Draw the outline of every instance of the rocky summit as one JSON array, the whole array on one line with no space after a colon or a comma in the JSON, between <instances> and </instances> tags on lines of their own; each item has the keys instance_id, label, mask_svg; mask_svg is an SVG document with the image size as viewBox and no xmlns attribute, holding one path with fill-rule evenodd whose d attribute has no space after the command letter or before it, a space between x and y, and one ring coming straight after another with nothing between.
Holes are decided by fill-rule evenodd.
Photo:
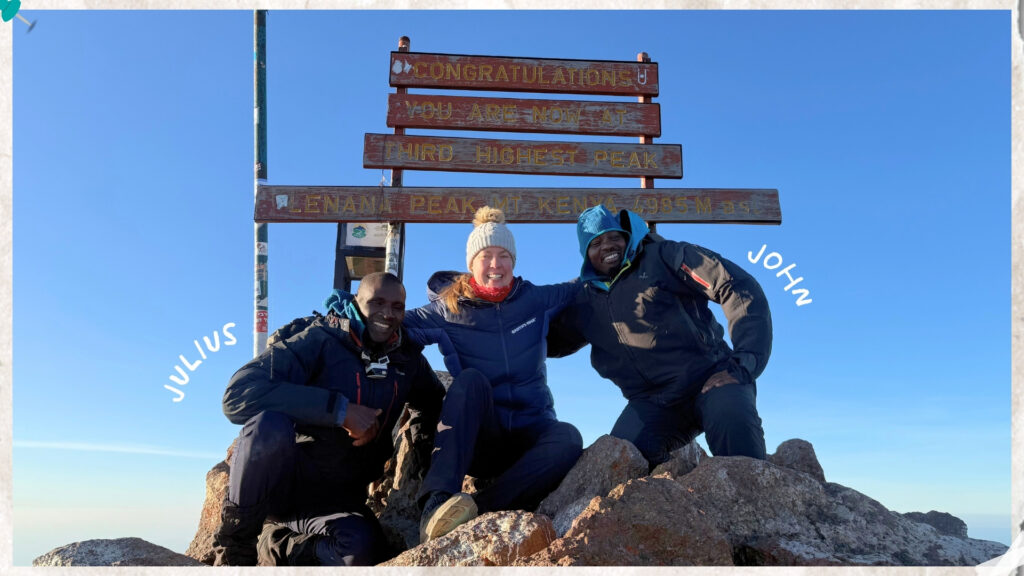
<instances>
[{"instance_id":1,"label":"rocky summit","mask_svg":"<svg viewBox=\"0 0 1024 576\"><path fill-rule=\"evenodd\" d=\"M589 446L564 480L534 511L508 511L483 514L444 536L421 545L418 541L418 512L415 502L430 448L430 436L410 433L416 417L405 414L394 432L397 447L383 477L370 488L368 501L397 554L384 565L391 566L974 566L1007 553L1004 544L968 538L965 523L952 515L935 511L898 514L858 491L826 480L811 443L798 439L785 441L766 461L740 457L709 457L695 443L675 451L670 460L652 469L631 443L605 435ZM35 560L35 565L173 565L212 563L211 543L227 485L229 459L214 466L207 476L207 493L197 532L184 557L137 539L83 542L59 548ZM463 488L470 492L481 482L468 477Z\"/></svg>"}]
</instances>

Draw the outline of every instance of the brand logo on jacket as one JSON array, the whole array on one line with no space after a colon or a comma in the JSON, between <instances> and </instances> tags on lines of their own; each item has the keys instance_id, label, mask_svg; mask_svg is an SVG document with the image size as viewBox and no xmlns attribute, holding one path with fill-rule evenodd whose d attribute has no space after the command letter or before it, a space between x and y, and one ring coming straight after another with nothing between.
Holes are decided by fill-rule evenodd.
<instances>
[{"instance_id":1,"label":"brand logo on jacket","mask_svg":"<svg viewBox=\"0 0 1024 576\"><path fill-rule=\"evenodd\" d=\"M511 334L515 334L524 328L528 327L536 322L536 317L535 317L528 320L522 324L516 327L511 330Z\"/></svg>"}]
</instances>

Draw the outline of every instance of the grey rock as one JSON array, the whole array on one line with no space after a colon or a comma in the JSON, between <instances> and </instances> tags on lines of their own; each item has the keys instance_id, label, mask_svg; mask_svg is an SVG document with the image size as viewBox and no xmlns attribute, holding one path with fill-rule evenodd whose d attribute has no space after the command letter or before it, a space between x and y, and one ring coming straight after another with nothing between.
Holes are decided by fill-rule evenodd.
<instances>
[{"instance_id":1,"label":"grey rock","mask_svg":"<svg viewBox=\"0 0 1024 576\"><path fill-rule=\"evenodd\" d=\"M70 544L55 549L33 560L33 567L48 566L205 566L200 562L193 558L180 554L138 538L121 538L89 540Z\"/></svg>"},{"instance_id":2,"label":"grey rock","mask_svg":"<svg viewBox=\"0 0 1024 576\"><path fill-rule=\"evenodd\" d=\"M671 451L669 460L658 465L651 472L652 476L668 473L677 478L689 473L696 468L699 463L708 457L705 451L695 442L691 442L679 449Z\"/></svg>"},{"instance_id":3,"label":"grey rock","mask_svg":"<svg viewBox=\"0 0 1024 576\"><path fill-rule=\"evenodd\" d=\"M825 482L825 476L811 443L800 439L791 439L780 444L775 453L769 456L768 460L775 465L795 470L809 474L820 482Z\"/></svg>"},{"instance_id":4,"label":"grey rock","mask_svg":"<svg viewBox=\"0 0 1024 576\"><path fill-rule=\"evenodd\" d=\"M692 472L677 480L688 492L693 494L712 522L728 535L736 563L740 565L854 565L871 566L975 565L1004 553L1007 547L997 543L942 535L932 527L909 519L886 508L876 501L856 491L834 483L823 484L808 474L745 457L715 457L704 461Z\"/></svg>"},{"instance_id":5,"label":"grey rock","mask_svg":"<svg viewBox=\"0 0 1024 576\"><path fill-rule=\"evenodd\" d=\"M573 521L595 496L604 496L617 485L648 474L648 464L637 448L627 441L605 435L598 438L591 446L587 448L556 490L547 496L537 508L537 512L552 517L556 533L561 537L568 531Z\"/></svg>"},{"instance_id":6,"label":"grey rock","mask_svg":"<svg viewBox=\"0 0 1024 576\"><path fill-rule=\"evenodd\" d=\"M950 514L932 510L927 513L915 512L910 512L903 514L903 516L914 521L927 524L935 528L939 533L960 538L968 538L968 531L966 523L960 519Z\"/></svg>"}]
</instances>

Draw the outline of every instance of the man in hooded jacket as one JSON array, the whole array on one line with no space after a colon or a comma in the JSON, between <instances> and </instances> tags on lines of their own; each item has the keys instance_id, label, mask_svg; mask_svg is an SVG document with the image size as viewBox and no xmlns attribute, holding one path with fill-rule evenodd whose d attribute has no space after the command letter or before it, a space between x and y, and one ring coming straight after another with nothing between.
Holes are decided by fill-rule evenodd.
<instances>
[{"instance_id":1,"label":"man in hooded jacket","mask_svg":"<svg viewBox=\"0 0 1024 576\"><path fill-rule=\"evenodd\" d=\"M325 302L329 312L294 334L272 339L268 348L234 374L224 395L223 412L234 423L243 425L231 462L228 494L222 506L221 523L214 537L215 565L255 565L258 559L264 565L372 565L388 559L389 553L379 523L365 504L368 484L379 478L393 451L391 432L407 400L416 414L412 421L420 427L412 432L432 436L445 392L417 345L407 338L400 324L404 316L405 290L396 276L378 273L363 277L354 300L350 294L337 290Z\"/></svg>"},{"instance_id":2,"label":"man in hooded jacket","mask_svg":"<svg viewBox=\"0 0 1024 576\"><path fill-rule=\"evenodd\" d=\"M615 214L602 204L585 210L578 218L578 241L583 260L580 278L585 287L551 326L548 356L565 356L590 342L592 364L600 375L614 381L628 401L610 434L634 443L652 467L668 459L671 451L688 443L703 430L712 455L765 457L764 434L755 404L755 379L763 372L771 351L772 331L768 302L755 279L732 262L701 246L653 238L641 217L625 209ZM724 333L707 304L712 301L721 305L729 324L732 348L724 341Z\"/></svg>"}]
</instances>

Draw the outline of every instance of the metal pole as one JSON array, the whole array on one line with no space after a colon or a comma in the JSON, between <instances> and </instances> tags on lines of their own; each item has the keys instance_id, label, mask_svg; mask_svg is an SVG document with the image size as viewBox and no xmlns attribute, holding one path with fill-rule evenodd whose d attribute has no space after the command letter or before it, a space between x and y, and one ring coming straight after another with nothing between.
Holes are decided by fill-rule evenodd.
<instances>
[{"instance_id":1,"label":"metal pole","mask_svg":"<svg viewBox=\"0 0 1024 576\"><path fill-rule=\"evenodd\" d=\"M646 189L654 189L654 177L641 177L641 188ZM653 144L655 139L647 134L639 137L639 144ZM645 52L641 52L637 54L637 62L650 62L650 56ZM653 102L653 97L649 96L638 96L638 102L642 104L649 104ZM648 225L651 232L656 232L656 222L649 222Z\"/></svg>"},{"instance_id":2,"label":"metal pole","mask_svg":"<svg viewBox=\"0 0 1024 576\"><path fill-rule=\"evenodd\" d=\"M255 102L254 119L255 180L254 195L258 190L259 185L267 183L267 114L266 91L266 10L255 10L254 15L254 98ZM254 356L258 355L267 347L268 327L268 276L267 272L268 254L268 224L257 222L254 226L255 254L254 335Z\"/></svg>"},{"instance_id":3,"label":"metal pole","mask_svg":"<svg viewBox=\"0 0 1024 576\"><path fill-rule=\"evenodd\" d=\"M385 263L385 271L394 274L401 280L403 276L403 263L405 238L404 229L404 223L391 221L388 225L388 233L386 242ZM401 187L403 183L402 169L391 170L392 175L391 182L391 187ZM398 52L408 52L410 48L410 40L407 36L403 36L399 39ZM402 135L406 130L402 127L396 127L393 132L397 135ZM399 86L396 90L396 94L407 94L407 89Z\"/></svg>"}]
</instances>

